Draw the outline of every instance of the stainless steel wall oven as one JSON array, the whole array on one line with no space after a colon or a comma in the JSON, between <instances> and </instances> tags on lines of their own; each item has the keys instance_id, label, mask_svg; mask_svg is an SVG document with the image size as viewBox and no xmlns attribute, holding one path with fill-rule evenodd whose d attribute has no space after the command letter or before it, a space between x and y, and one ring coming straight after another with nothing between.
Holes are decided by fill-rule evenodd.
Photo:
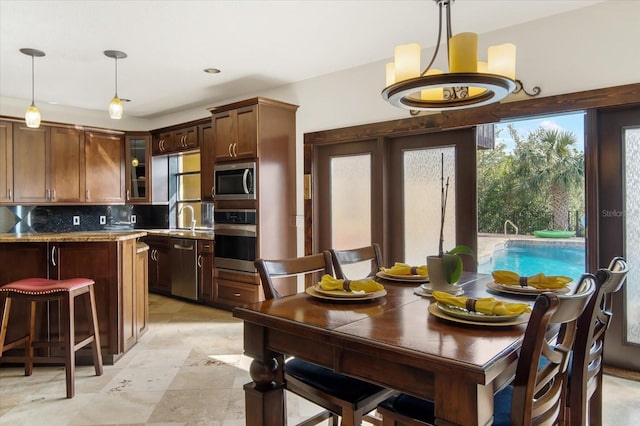
<instances>
[{"instance_id":1,"label":"stainless steel wall oven","mask_svg":"<svg viewBox=\"0 0 640 426\"><path fill-rule=\"evenodd\" d=\"M214 240L215 266L219 268L252 273L256 271L254 264L256 258L257 246L257 232L256 209L216 209L214 212L214 228L215 236Z\"/></svg>"}]
</instances>

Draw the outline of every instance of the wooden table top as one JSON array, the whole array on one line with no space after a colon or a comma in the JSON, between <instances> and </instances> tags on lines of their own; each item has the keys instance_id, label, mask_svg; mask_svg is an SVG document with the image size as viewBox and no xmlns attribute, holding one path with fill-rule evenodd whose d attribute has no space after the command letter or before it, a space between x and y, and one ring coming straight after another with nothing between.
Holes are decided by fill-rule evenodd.
<instances>
[{"instance_id":1,"label":"wooden table top","mask_svg":"<svg viewBox=\"0 0 640 426\"><path fill-rule=\"evenodd\" d=\"M414 357L418 356L430 362L440 362L445 359L449 368L453 362L463 367L470 373L477 374L478 383L486 383L496 377L491 372L491 363L518 349L527 324L505 327L470 326L446 321L429 314L428 307L433 301L429 298L423 298L413 293L418 284L383 281L388 295L379 299L366 302L334 302L315 299L304 293L234 309L234 316L263 326L280 328L294 334L318 338L326 337L331 330L331 338L345 345L347 341L361 343L363 351L382 350ZM489 296L513 302L514 298L486 292L486 283L493 281L489 275L465 273L461 281L466 296L477 297ZM534 298L523 300L533 305Z\"/></svg>"}]
</instances>

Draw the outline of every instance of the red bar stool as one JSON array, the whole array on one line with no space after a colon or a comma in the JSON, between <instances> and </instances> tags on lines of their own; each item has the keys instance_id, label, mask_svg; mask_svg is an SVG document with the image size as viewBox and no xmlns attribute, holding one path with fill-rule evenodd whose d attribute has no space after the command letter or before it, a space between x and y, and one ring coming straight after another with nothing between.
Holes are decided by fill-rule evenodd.
<instances>
[{"instance_id":1,"label":"red bar stool","mask_svg":"<svg viewBox=\"0 0 640 426\"><path fill-rule=\"evenodd\" d=\"M77 278L62 280L53 280L38 278L29 278L10 283L0 287L0 301L2 301L3 312L0 333L0 357L2 361L17 362L23 362L25 366L25 376L31 376L34 363L64 363L66 375L66 388L67 398L72 398L74 394L75 352L91 343L96 376L102 375L103 369L94 290L94 281L86 278ZM58 300L60 304L61 318L61 332L62 342L42 342L43 347L64 346L64 356L34 356L36 307L36 302L44 302ZM13 342L5 343L12 299L23 299L29 302L28 314L29 320L29 333ZM75 298L85 293L89 299L87 305L87 317L89 321L89 336L76 343L75 328ZM24 356L10 356L2 357L4 352L15 347L23 346L25 352Z\"/></svg>"}]
</instances>

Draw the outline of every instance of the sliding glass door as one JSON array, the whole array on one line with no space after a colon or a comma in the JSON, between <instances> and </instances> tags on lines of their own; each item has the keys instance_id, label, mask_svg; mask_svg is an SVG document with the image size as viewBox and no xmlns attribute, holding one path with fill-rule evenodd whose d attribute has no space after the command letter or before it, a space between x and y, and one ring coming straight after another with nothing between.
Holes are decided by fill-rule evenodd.
<instances>
[{"instance_id":1,"label":"sliding glass door","mask_svg":"<svg viewBox=\"0 0 640 426\"><path fill-rule=\"evenodd\" d=\"M624 256L628 262L629 270L626 283L622 291L614 297L612 325L607 333L605 353L605 363L620 367L640 371L640 287L638 283L640 279L640 193L638 189L640 185L640 107L629 109L598 112L598 236L598 267L605 267L614 256Z\"/></svg>"}]
</instances>

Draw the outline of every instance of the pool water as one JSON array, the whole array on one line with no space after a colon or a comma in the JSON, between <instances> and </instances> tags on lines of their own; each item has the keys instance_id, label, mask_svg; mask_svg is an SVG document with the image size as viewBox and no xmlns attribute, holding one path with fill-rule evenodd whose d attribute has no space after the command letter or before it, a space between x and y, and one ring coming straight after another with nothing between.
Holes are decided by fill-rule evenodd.
<instances>
[{"instance_id":1,"label":"pool water","mask_svg":"<svg viewBox=\"0 0 640 426\"><path fill-rule=\"evenodd\" d=\"M511 270L522 276L531 275L542 272L548 275L562 275L570 277L577 281L585 270L585 252L584 247L578 247L562 245L520 245L512 244L494 252L490 261L478 265L478 271L482 273L490 273L494 270Z\"/></svg>"}]
</instances>

